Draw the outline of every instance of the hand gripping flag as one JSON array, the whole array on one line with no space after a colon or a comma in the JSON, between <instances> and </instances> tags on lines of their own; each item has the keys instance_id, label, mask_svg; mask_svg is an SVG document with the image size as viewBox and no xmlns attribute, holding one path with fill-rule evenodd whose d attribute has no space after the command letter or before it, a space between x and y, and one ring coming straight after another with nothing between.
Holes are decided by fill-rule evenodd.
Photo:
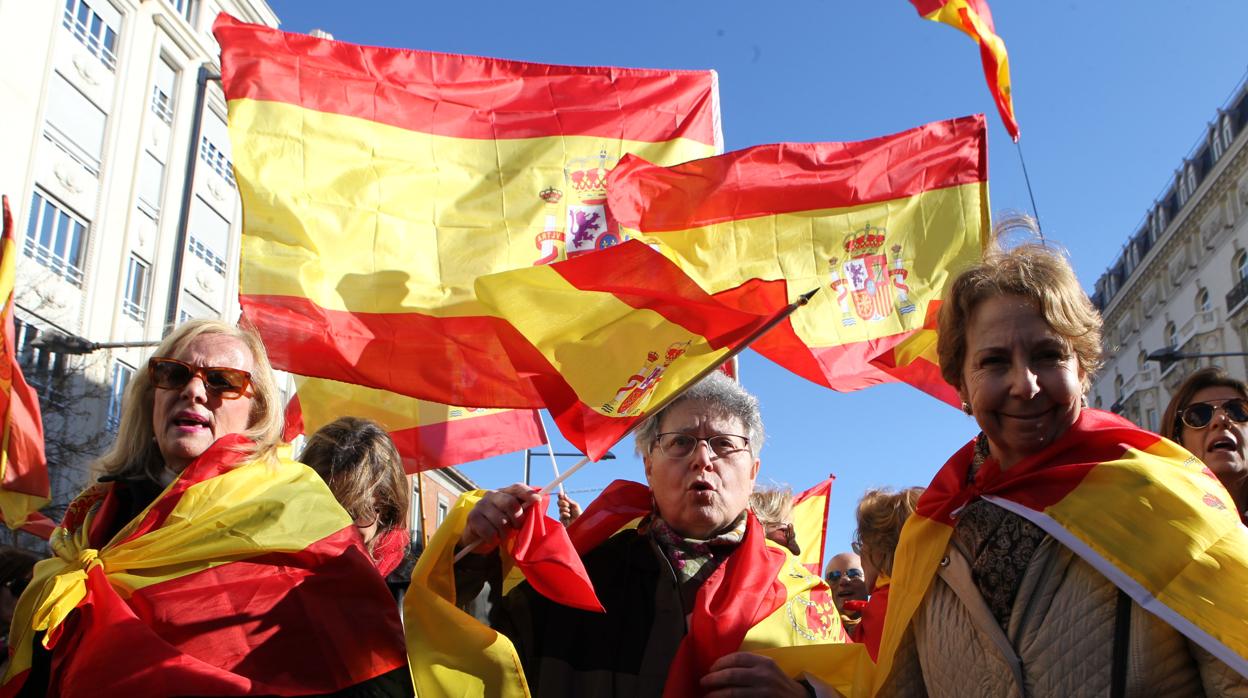
<instances>
[{"instance_id":1,"label":"hand gripping flag","mask_svg":"<svg viewBox=\"0 0 1248 698\"><path fill-rule=\"evenodd\" d=\"M245 317L259 329L275 368L377 388L451 405L533 408L543 405L533 385L509 372L496 317L479 303L473 285L478 276L549 262L616 244L623 238L604 207L606 173L625 152L670 164L719 152L717 88L714 72L570 67L353 45L244 24L223 15L213 29L222 49L222 85L228 100L234 165L245 214L241 254L240 299Z\"/></svg>"},{"instance_id":2,"label":"hand gripping flag","mask_svg":"<svg viewBox=\"0 0 1248 698\"><path fill-rule=\"evenodd\" d=\"M986 80L1005 127L1013 140L1017 142L1019 138L1019 130L1013 108L1008 56L1004 42L997 34L987 0L910 0L920 16L926 19L947 24L967 34L979 45Z\"/></svg>"},{"instance_id":3,"label":"hand gripping flag","mask_svg":"<svg viewBox=\"0 0 1248 698\"><path fill-rule=\"evenodd\" d=\"M33 388L25 380L18 361L15 343L14 300L17 252L12 236L13 223L7 195L2 200L3 229L0 238L0 330L3 344L0 348L0 516L10 529L20 529L49 501L49 484L44 447L44 436L38 397Z\"/></svg>"},{"instance_id":4,"label":"hand gripping flag","mask_svg":"<svg viewBox=\"0 0 1248 698\"><path fill-rule=\"evenodd\" d=\"M285 440L289 441L299 434L311 435L327 424L343 416L363 417L376 421L387 430L397 449L409 474L431 469L447 467L517 451L546 443L546 439L536 411L481 408L453 407L380 390L323 379L295 377L297 392L287 407Z\"/></svg>"},{"instance_id":5,"label":"hand gripping flag","mask_svg":"<svg viewBox=\"0 0 1248 698\"><path fill-rule=\"evenodd\" d=\"M823 576L823 562L830 497L834 476L830 476L818 484L794 497L792 511L792 522L800 552L799 558L804 566L817 576Z\"/></svg>"},{"instance_id":6,"label":"hand gripping flag","mask_svg":"<svg viewBox=\"0 0 1248 698\"><path fill-rule=\"evenodd\" d=\"M609 207L625 232L654 244L718 300L747 306L821 287L826 290L753 345L754 350L807 379L842 392L921 375L922 363L884 369L871 363L926 327L947 279L982 255L982 239L989 227L986 136L982 115L928 124L896 135L852 143L766 145L664 168L629 155L608 175ZM953 405L959 401L944 382L917 382L916 386Z\"/></svg>"},{"instance_id":7,"label":"hand gripping flag","mask_svg":"<svg viewBox=\"0 0 1248 698\"><path fill-rule=\"evenodd\" d=\"M390 593L366 556L352 521L312 469L284 458L244 462L241 435L222 437L107 544L93 549L88 538L107 486L98 486L76 499L50 540L54 556L37 564L29 587L19 600L10 636L12 654L0 695L13 695L27 678L38 633L53 652L52 692L64 696L251 695L303 695L335 692L402 667L406 661L398 618Z\"/></svg>"},{"instance_id":8,"label":"hand gripping flag","mask_svg":"<svg viewBox=\"0 0 1248 698\"><path fill-rule=\"evenodd\" d=\"M803 668L848 696L874 695L889 676L900 641L925 596L953 533L955 511L979 496L1029 520L1079 556L1140 605L1241 674L1248 675L1248 553L1248 528L1243 527L1226 491L1211 471L1180 446L1110 413L1085 408L1074 426L1047 448L1004 471L989 457L970 486L965 484L974 453L974 440L957 452L936 475L904 527L896 553L877 666L862 652L842 647L815 656L778 652L773 656L790 672Z\"/></svg>"}]
</instances>

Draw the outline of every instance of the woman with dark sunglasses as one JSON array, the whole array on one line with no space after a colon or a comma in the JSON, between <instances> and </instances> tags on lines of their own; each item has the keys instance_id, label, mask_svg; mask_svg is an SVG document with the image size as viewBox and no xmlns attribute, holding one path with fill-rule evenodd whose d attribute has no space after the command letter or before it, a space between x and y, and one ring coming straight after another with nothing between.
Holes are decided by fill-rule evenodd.
<instances>
[{"instance_id":1,"label":"woman with dark sunglasses","mask_svg":"<svg viewBox=\"0 0 1248 698\"><path fill-rule=\"evenodd\" d=\"M280 440L282 421L280 399L264 347L256 333L214 320L195 320L177 327L134 374L127 388L116 443L95 465L105 476L71 503L49 542L54 556L39 563L17 606L9 638L13 652L0 694L119 696L196 695L412 695L402 632L394 602L364 549L352 520L312 469L290 460Z\"/></svg>"},{"instance_id":2,"label":"woman with dark sunglasses","mask_svg":"<svg viewBox=\"0 0 1248 698\"><path fill-rule=\"evenodd\" d=\"M1177 390L1163 414L1161 425L1162 435L1178 443L1203 461L1228 490L1242 519L1248 524L1248 463L1245 458L1245 442L1248 437L1248 384L1230 376L1220 367L1207 367L1192 373Z\"/></svg>"}]
</instances>

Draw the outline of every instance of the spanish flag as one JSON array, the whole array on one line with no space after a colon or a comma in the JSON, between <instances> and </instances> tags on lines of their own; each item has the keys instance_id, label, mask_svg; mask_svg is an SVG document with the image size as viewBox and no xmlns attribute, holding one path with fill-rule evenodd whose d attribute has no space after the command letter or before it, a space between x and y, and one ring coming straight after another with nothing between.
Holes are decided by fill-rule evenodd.
<instances>
[{"instance_id":1,"label":"spanish flag","mask_svg":"<svg viewBox=\"0 0 1248 698\"><path fill-rule=\"evenodd\" d=\"M799 558L803 565L815 575L822 577L824 554L831 488L835 477L831 476L794 497L792 511L792 522L800 552Z\"/></svg>"},{"instance_id":2,"label":"spanish flag","mask_svg":"<svg viewBox=\"0 0 1248 698\"><path fill-rule=\"evenodd\" d=\"M386 429L402 458L405 470L410 474L426 470L447 467L517 451L546 443L546 438L536 411L447 406L381 390L324 379L296 377L297 393L287 405L287 423L289 428L283 437L288 441L298 434L312 434L322 427L343 416L363 417L376 421Z\"/></svg>"},{"instance_id":3,"label":"spanish flag","mask_svg":"<svg viewBox=\"0 0 1248 698\"><path fill-rule=\"evenodd\" d=\"M24 378L17 357L13 311L17 252L12 235L13 223L7 196L3 196L3 227L0 236L0 318L0 331L3 343L0 347L0 517L10 529L20 529L28 523L28 519L49 502L49 484L44 447L44 438L38 396Z\"/></svg>"},{"instance_id":4,"label":"spanish flag","mask_svg":"<svg viewBox=\"0 0 1248 698\"><path fill-rule=\"evenodd\" d=\"M222 50L222 84L228 101L235 170L245 213L241 257L240 299L245 317L260 330L275 366L295 373L384 389L449 405L536 408L544 403L532 384L510 372L498 318L479 302L473 283L486 274L547 263L614 245L624 239L605 207L606 172L627 152L670 164L720 151L717 87L714 72L571 67L353 45L249 25L221 15L213 28Z\"/></svg>"},{"instance_id":5,"label":"spanish flag","mask_svg":"<svg viewBox=\"0 0 1248 698\"><path fill-rule=\"evenodd\" d=\"M987 0L910 0L920 16L926 19L946 24L967 34L979 45L986 80L1005 127L1013 140L1017 142L1019 138L1019 130L1013 108L1008 56L1004 41L997 35Z\"/></svg>"},{"instance_id":6,"label":"spanish flag","mask_svg":"<svg viewBox=\"0 0 1248 698\"><path fill-rule=\"evenodd\" d=\"M609 175L609 207L626 233L655 245L717 299L744 307L791 297L810 288L826 289L752 347L763 355L803 377L836 390L846 391L907 378L870 363L925 328L948 278L980 257L989 222L986 134L982 115L927 124L895 135L851 143L783 144L760 146L665 168L628 155ZM942 382L917 385L956 405L956 397Z\"/></svg>"},{"instance_id":7,"label":"spanish flag","mask_svg":"<svg viewBox=\"0 0 1248 698\"><path fill-rule=\"evenodd\" d=\"M874 695L889 676L899 644L933 580L953 532L955 512L974 498L982 497L1032 522L1080 557L1143 607L1241 674L1248 675L1248 535L1220 481L1199 460L1174 443L1107 412L1085 408L1076 424L1046 449L1003 471L992 458L986 460L970 485L965 484L976 446L972 440L942 467L918 503L918 510L906 523L897 547L878 665L871 665L864 652L843 648L815 658L777 653L783 668L793 672L805 670L850 695Z\"/></svg>"},{"instance_id":8,"label":"spanish flag","mask_svg":"<svg viewBox=\"0 0 1248 698\"><path fill-rule=\"evenodd\" d=\"M0 694L14 695L27 678L38 636L54 656L49 695L138 696L177 695L302 695L337 691L402 668L406 661L398 617L392 597L364 551L352 521L313 470L283 457L245 462L245 438L235 434L221 439L189 466L157 499L105 544L93 547L91 532L97 516L110 507L108 485L98 485L77 498L50 539L54 557L37 564L30 585L19 601L10 633L11 658Z\"/></svg>"}]
</instances>

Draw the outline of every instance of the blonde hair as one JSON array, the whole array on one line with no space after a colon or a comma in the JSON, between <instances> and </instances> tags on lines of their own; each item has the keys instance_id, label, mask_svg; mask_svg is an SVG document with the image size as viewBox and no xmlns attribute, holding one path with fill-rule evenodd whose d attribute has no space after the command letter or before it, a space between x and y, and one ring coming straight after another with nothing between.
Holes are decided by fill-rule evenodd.
<instances>
[{"instance_id":1,"label":"blonde hair","mask_svg":"<svg viewBox=\"0 0 1248 698\"><path fill-rule=\"evenodd\" d=\"M308 440L300 459L323 478L340 504L357 520L367 511L375 511L378 517L377 541L384 533L406 526L410 504L410 489L400 456L392 440L381 425L369 419L348 416L340 418L318 429Z\"/></svg>"},{"instance_id":2,"label":"blonde hair","mask_svg":"<svg viewBox=\"0 0 1248 698\"><path fill-rule=\"evenodd\" d=\"M262 341L252 329L234 326L216 319L196 319L184 323L175 328L152 353L154 357L175 357L197 338L208 335L219 335L238 339L249 351L253 360L250 383L253 395L249 427L244 433L252 442L248 450L255 459L272 459L281 440L283 417L276 381ZM109 451L95 461L94 468L103 473L119 477L145 476L157 481L165 464L156 442L153 424L155 392L148 365L144 363L138 367L125 392L117 437Z\"/></svg>"},{"instance_id":3,"label":"blonde hair","mask_svg":"<svg viewBox=\"0 0 1248 698\"><path fill-rule=\"evenodd\" d=\"M962 374L967 345L966 335L971 316L981 302L990 298L1011 295L1020 296L1035 304L1046 324L1068 342L1084 374L1082 388L1086 392L1093 376L1102 366L1101 317L1082 289L1069 263L1062 254L1044 244L1028 243L1006 250L995 243L986 251L982 261L964 270L952 280L940 309L937 348L942 376L954 389L962 390ZM997 227L1029 225L1029 219L1022 218L1003 222Z\"/></svg>"},{"instance_id":4,"label":"blonde hair","mask_svg":"<svg viewBox=\"0 0 1248 698\"><path fill-rule=\"evenodd\" d=\"M765 488L756 490L749 495L748 505L762 525L780 525L792 522L793 493L790 488Z\"/></svg>"},{"instance_id":5,"label":"blonde hair","mask_svg":"<svg viewBox=\"0 0 1248 698\"><path fill-rule=\"evenodd\" d=\"M884 574L892 575L893 559L903 524L916 510L917 503L925 488L921 487L912 487L897 491L886 489L872 489L865 492L858 505L856 515L857 528L853 548L862 557L871 556L873 562Z\"/></svg>"}]
</instances>

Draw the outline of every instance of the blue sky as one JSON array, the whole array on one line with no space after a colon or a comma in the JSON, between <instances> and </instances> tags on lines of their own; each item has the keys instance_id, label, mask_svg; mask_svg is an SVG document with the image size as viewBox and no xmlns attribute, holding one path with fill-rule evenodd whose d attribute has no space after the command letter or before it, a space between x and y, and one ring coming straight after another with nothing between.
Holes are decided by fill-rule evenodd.
<instances>
[{"instance_id":1,"label":"blue sky","mask_svg":"<svg viewBox=\"0 0 1248 698\"><path fill-rule=\"evenodd\" d=\"M993 210L1031 210L1017 151L1002 127L983 80L977 47L953 28L921 20L906 0L807 0L749 4L722 0L642 0L617 4L500 2L451 3L305 0L268 0L287 31L324 29L342 41L566 64L718 70L727 150L771 142L856 140L896 132L922 123L977 112L987 112L990 125L990 192ZM1248 4L1240 0L1053 0L991 0L998 31L1009 49L1021 141L1045 234L1067 248L1086 289L1107 268L1248 69ZM856 500L867 487L925 484L950 454L977 432L972 419L908 387L883 386L847 395L821 389L748 352L742 357L742 383L761 397L768 434L759 480L805 488L830 473L836 474L828 533L830 551L848 548ZM590 465L568 481L572 491L599 488L616 477L642 479L640 460L624 444L613 451L621 458ZM521 454L466 465L463 470L484 487L499 487L522 478ZM534 459L534 482L542 485L551 478L549 459ZM574 495L586 502L593 492Z\"/></svg>"}]
</instances>

